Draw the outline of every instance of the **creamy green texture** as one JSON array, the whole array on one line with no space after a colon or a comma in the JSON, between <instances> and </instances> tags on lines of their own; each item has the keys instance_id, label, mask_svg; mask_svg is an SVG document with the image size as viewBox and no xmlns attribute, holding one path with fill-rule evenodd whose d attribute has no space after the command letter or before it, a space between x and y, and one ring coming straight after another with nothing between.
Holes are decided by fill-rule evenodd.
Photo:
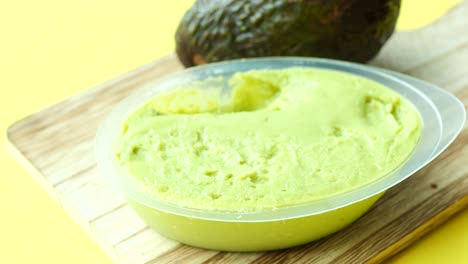
<instances>
[{"instance_id":1,"label":"creamy green texture","mask_svg":"<svg viewBox=\"0 0 468 264\"><path fill-rule=\"evenodd\" d=\"M221 103L216 92L191 89L179 90L159 95L127 117L120 137L114 147L116 162L122 171L141 182L152 195L161 200L185 207L225 211L250 211L275 208L312 201L348 191L373 181L393 170L409 156L419 139L421 127L419 115L413 106L395 92L373 81L349 74L326 70L296 68L284 70L264 70L236 74L229 82L234 86L229 103Z\"/></svg>"}]
</instances>

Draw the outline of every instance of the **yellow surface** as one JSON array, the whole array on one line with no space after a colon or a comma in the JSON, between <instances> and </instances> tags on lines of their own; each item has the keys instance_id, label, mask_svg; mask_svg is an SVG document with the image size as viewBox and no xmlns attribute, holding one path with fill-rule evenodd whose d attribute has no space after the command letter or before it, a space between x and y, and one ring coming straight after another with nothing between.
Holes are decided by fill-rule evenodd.
<instances>
[{"instance_id":1,"label":"yellow surface","mask_svg":"<svg viewBox=\"0 0 468 264\"><path fill-rule=\"evenodd\" d=\"M232 99L224 104L211 103L214 107L199 107L206 105L206 97L201 98L201 90L184 89L162 94L149 101L140 102L141 106L125 119L122 131L115 145L115 159L119 169L140 182L151 195L160 200L195 209L239 212L265 210L315 201L349 191L365 185L390 172L409 157L421 134L420 117L416 109L406 100L392 90L376 82L356 76L335 71L304 68L291 68L279 70L257 70L234 75L226 81L233 86ZM212 79L196 84L201 89L213 87L221 94L225 82L214 83Z\"/></svg>"},{"instance_id":2,"label":"yellow surface","mask_svg":"<svg viewBox=\"0 0 468 264\"><path fill-rule=\"evenodd\" d=\"M178 21L187 7L191 4L192 0L143 0L127 1L91 0L69 1L47 0L39 1L20 0L16 1L2 1L0 9L0 130L5 131L8 125L26 115L150 61L173 50L172 36ZM62 210L7 153L4 136L0 140L0 210L2 214L0 222L0 263L110 263L109 259ZM468 209L391 261L397 263L448 263L468 263ZM433 1L415 0L404 0L400 28L411 28L430 21L454 2L442 0Z\"/></svg>"},{"instance_id":3,"label":"yellow surface","mask_svg":"<svg viewBox=\"0 0 468 264\"><path fill-rule=\"evenodd\" d=\"M397 28L400 30L410 30L418 28L423 26L431 22L437 17L441 16L456 4L460 0L434 0L430 1L416 0L402 0L403 4L401 11L400 16L397 23Z\"/></svg>"}]
</instances>

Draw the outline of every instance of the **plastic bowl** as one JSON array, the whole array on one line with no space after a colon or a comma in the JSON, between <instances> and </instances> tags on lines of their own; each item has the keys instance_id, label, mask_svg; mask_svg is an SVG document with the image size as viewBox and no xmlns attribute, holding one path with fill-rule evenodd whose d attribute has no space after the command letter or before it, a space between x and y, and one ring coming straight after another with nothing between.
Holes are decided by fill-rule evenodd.
<instances>
[{"instance_id":1,"label":"plastic bowl","mask_svg":"<svg viewBox=\"0 0 468 264\"><path fill-rule=\"evenodd\" d=\"M135 94L126 99L114 109L100 127L96 136L95 151L99 173L112 179L128 198L129 203L147 224L166 237L197 247L227 251L259 251L285 248L306 243L323 237L339 230L348 225L365 213L386 190L402 181L433 160L452 142L462 129L465 118L465 109L458 99L443 90L425 82L397 73L363 65L333 60L289 57L285 58L268 58L240 60L211 64L186 70L147 84ZM361 76L378 82L397 92L410 101L419 111L423 125L421 137L411 157L393 172L357 189L325 199L270 211L242 213L234 213L189 209L148 197L137 182L119 173L113 162L111 147L119 134L121 123L128 114L159 93L211 77L228 77L237 72L247 71L255 69L283 69L291 67L309 67L336 70ZM210 83L229 88L227 83L217 78Z\"/></svg>"}]
</instances>

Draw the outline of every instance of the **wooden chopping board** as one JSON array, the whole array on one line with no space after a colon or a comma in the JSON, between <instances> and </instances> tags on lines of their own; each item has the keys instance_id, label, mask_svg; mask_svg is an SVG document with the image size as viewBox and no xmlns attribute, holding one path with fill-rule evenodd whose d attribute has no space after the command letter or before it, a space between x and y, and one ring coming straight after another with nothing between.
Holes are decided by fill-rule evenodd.
<instances>
[{"instance_id":1,"label":"wooden chopping board","mask_svg":"<svg viewBox=\"0 0 468 264\"><path fill-rule=\"evenodd\" d=\"M346 263L379 262L396 253L468 205L468 130L466 126L456 141L440 157L412 177L388 191L383 197L366 215L344 230L313 243L289 249L264 253L229 253L204 250L182 245L159 235L145 225L127 204L124 197L111 187L109 183L97 173L93 153L93 140L98 126L114 105L149 81L182 69L173 53L149 64L99 86L29 116L11 126L7 131L11 149L17 158L29 169L35 178L63 207L102 247L116 262L123 263L285 263L342 262ZM467 106L468 100L468 1L464 1L438 21L425 28L409 32L399 32L395 34L372 64L401 72L432 82L455 94Z\"/></svg>"}]
</instances>

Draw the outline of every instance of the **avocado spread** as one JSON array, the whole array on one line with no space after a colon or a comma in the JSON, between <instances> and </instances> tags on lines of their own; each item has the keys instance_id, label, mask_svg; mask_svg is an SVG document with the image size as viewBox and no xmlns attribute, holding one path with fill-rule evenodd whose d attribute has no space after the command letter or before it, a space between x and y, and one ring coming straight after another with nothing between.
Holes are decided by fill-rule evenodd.
<instances>
[{"instance_id":1,"label":"avocado spread","mask_svg":"<svg viewBox=\"0 0 468 264\"><path fill-rule=\"evenodd\" d=\"M232 88L228 100L221 100L221 93L215 89L179 89L159 94L130 114L122 124L122 131L113 148L116 164L121 172L137 180L154 198L184 207L208 210L242 212L266 210L314 201L349 191L369 183L391 172L407 159L417 144L421 130L420 115L408 101L392 90L376 82L354 75L335 71L306 68L291 68L283 70L260 70L238 73L230 78L229 83Z\"/></svg>"}]
</instances>

